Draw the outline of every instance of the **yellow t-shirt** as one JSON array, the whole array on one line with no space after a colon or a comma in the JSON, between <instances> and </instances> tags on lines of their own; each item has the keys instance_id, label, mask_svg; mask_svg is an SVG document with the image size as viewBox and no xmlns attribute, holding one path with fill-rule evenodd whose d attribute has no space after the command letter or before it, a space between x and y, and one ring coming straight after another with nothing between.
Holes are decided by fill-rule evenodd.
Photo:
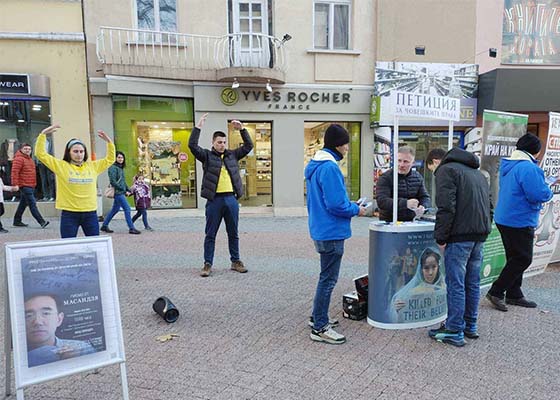
<instances>
[{"instance_id":1,"label":"yellow t-shirt","mask_svg":"<svg viewBox=\"0 0 560 400\"><path fill-rule=\"evenodd\" d=\"M97 210L97 176L115 162L115 146L112 142L107 143L107 156L102 159L94 161L89 160L78 166L56 158L47 153L45 146L46 140L45 134L40 134L37 139L35 146L35 155L37 159L51 170L56 176L56 193L57 193L55 206L57 209L75 212L85 212Z\"/></svg>"},{"instance_id":2,"label":"yellow t-shirt","mask_svg":"<svg viewBox=\"0 0 560 400\"><path fill-rule=\"evenodd\" d=\"M233 192L233 187L231 179L228 171L223 163L223 159L224 155L223 154L221 155L222 161L222 165L218 182L216 193L224 193Z\"/></svg>"}]
</instances>

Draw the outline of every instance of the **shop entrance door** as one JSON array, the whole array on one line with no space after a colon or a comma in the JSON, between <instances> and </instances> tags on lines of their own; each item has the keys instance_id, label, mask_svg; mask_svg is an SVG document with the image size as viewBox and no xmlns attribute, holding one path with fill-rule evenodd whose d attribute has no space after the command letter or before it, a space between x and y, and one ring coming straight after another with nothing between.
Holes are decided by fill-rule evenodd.
<instances>
[{"instance_id":1,"label":"shop entrance door","mask_svg":"<svg viewBox=\"0 0 560 400\"><path fill-rule=\"evenodd\" d=\"M247 157L243 158L239 163L240 172L243 184L243 196L238 200L242 206L272 206L272 175L273 171L272 148L272 124L269 122L244 122L244 126L250 134L254 147ZM228 143L230 149L235 149L242 145L242 138L238 131L232 129L230 123Z\"/></svg>"}]
</instances>

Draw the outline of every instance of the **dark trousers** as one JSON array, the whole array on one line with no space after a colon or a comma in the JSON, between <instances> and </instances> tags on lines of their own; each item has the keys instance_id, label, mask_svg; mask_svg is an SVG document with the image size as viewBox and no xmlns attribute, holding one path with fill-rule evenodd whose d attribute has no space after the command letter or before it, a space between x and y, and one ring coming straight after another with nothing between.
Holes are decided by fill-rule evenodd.
<instances>
[{"instance_id":1,"label":"dark trousers","mask_svg":"<svg viewBox=\"0 0 560 400\"><path fill-rule=\"evenodd\" d=\"M217 196L212 200L208 200L206 204L206 222L204 248L204 261L212 265L214 256L215 246L215 239L223 218L225 220L231 262L240 260L239 251L238 223L239 207L236 197L232 194L224 196Z\"/></svg>"},{"instance_id":2,"label":"dark trousers","mask_svg":"<svg viewBox=\"0 0 560 400\"><path fill-rule=\"evenodd\" d=\"M34 194L34 188L28 187L19 187L21 196L19 204L14 216L13 223L22 223L22 216L25 210L28 206L32 215L38 223L42 225L45 221L41 215L38 209L36 204L36 200Z\"/></svg>"},{"instance_id":3,"label":"dark trousers","mask_svg":"<svg viewBox=\"0 0 560 400\"><path fill-rule=\"evenodd\" d=\"M147 209L143 208L136 208L136 212L132 219L133 224L140 216L142 217L142 221L146 230L149 226L147 216Z\"/></svg>"},{"instance_id":4,"label":"dark trousers","mask_svg":"<svg viewBox=\"0 0 560 400\"><path fill-rule=\"evenodd\" d=\"M99 236L99 225L96 211L82 212L75 212L62 210L60 222L60 230L61 238L72 238L77 237L79 227L82 227L85 236Z\"/></svg>"},{"instance_id":5,"label":"dark trousers","mask_svg":"<svg viewBox=\"0 0 560 400\"><path fill-rule=\"evenodd\" d=\"M505 292L506 298L513 299L518 299L524 297L521 289L523 274L526 269L530 266L533 256L533 242L535 229L530 227L516 228L496 224L500 233L505 250L506 256L506 264L499 277L493 284L489 292L492 296L503 298Z\"/></svg>"},{"instance_id":6,"label":"dark trousers","mask_svg":"<svg viewBox=\"0 0 560 400\"><path fill-rule=\"evenodd\" d=\"M4 205L1 201L0 203L0 218L3 214L4 215L5 210L4 207ZM3 228L1 221L0 222L0 229L4 229Z\"/></svg>"}]
</instances>

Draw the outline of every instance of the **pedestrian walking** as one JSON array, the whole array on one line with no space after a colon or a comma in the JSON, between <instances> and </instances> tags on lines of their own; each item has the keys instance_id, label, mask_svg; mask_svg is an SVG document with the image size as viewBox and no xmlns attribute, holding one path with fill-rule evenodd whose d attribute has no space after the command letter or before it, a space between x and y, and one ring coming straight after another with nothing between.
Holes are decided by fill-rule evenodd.
<instances>
[{"instance_id":1,"label":"pedestrian walking","mask_svg":"<svg viewBox=\"0 0 560 400\"><path fill-rule=\"evenodd\" d=\"M18 227L26 227L29 225L22 222L22 218L24 211L28 206L32 215L42 228L44 228L49 225L49 221L44 220L37 207L34 191L36 186L36 166L35 162L31 157L32 149L31 144L23 143L20 148L15 154L12 166L11 175L11 184L18 187L20 192L20 200L13 219L13 226Z\"/></svg>"},{"instance_id":2,"label":"pedestrian walking","mask_svg":"<svg viewBox=\"0 0 560 400\"><path fill-rule=\"evenodd\" d=\"M545 180L543 171L538 165L537 156L540 152L541 146L540 140L534 135L527 133L516 142L516 149L509 158L502 159L500 167L498 202L496 208L495 219L496 225L500 233L506 254L506 263L498 278L492 285L486 297L495 308L501 311L508 311L507 304L529 308L537 307L536 303L525 298L521 288L524 272L532 263L535 233L542 204L552 199L553 193Z\"/></svg>"},{"instance_id":3,"label":"pedestrian walking","mask_svg":"<svg viewBox=\"0 0 560 400\"><path fill-rule=\"evenodd\" d=\"M249 134L240 121L234 119L231 123L235 130L239 130L242 137L243 143L239 148L232 150L227 149L227 138L225 133L221 131L215 131L212 137L212 149L204 149L198 145L200 134L208 114L204 114L192 131L189 141L189 148L197 160L203 164L203 173L201 196L207 199L205 210L206 222L204 246L204 263L200 275L205 278L210 275L214 257L216 235L219 229L222 219L225 220L231 264L231 270L246 274L247 269L240 259L238 229L239 209L238 198L242 196L243 190L238 161L246 156L254 148Z\"/></svg>"},{"instance_id":4,"label":"pedestrian walking","mask_svg":"<svg viewBox=\"0 0 560 400\"><path fill-rule=\"evenodd\" d=\"M1 178L0 179L0 217L4 214L5 210L4 205L4 199L3 192L6 191L17 191L18 187L17 186L13 186L5 185L4 184ZM4 229L2 224L0 220L0 233L6 233L9 231L5 229Z\"/></svg>"},{"instance_id":5,"label":"pedestrian walking","mask_svg":"<svg viewBox=\"0 0 560 400\"><path fill-rule=\"evenodd\" d=\"M132 219L133 224L141 215L145 229L149 231L153 231L152 227L148 223L147 211L151 204L151 197L150 190L149 186L145 183L143 174L139 174L135 175L133 185L131 186L131 190L134 196L136 212Z\"/></svg>"},{"instance_id":6,"label":"pedestrian walking","mask_svg":"<svg viewBox=\"0 0 560 400\"><path fill-rule=\"evenodd\" d=\"M80 226L85 236L99 236L99 226L97 216L97 177L115 161L115 146L103 130L98 130L98 136L107 143L105 158L93 161L89 159L87 147L80 139L74 138L69 140L66 144L62 160L58 159L47 152L45 144L49 136L53 134L59 129L61 125L52 125L42 131L38 136L35 147L35 157L56 176L56 196L55 208L61 210L60 227L61 238L72 238L77 236Z\"/></svg>"},{"instance_id":7,"label":"pedestrian walking","mask_svg":"<svg viewBox=\"0 0 560 400\"><path fill-rule=\"evenodd\" d=\"M437 208L434 236L444 257L445 271L445 280L447 288L447 321L438 329L429 330L429 336L436 340L459 347L465 344L464 337L478 339L478 307L480 299L480 270L482 262L483 245L491 229L491 206L489 188L486 178L479 170L480 164L478 157L471 153L458 148L452 148L444 157L435 172Z\"/></svg>"},{"instance_id":8,"label":"pedestrian walking","mask_svg":"<svg viewBox=\"0 0 560 400\"><path fill-rule=\"evenodd\" d=\"M344 241L351 237L351 218L357 215L363 216L366 212L366 205L359 205L350 201L347 194L344 178L337 162L343 159L348 151L349 134L341 125L333 124L327 128L324 137L324 147L316 153L305 169L304 173L307 186L307 196L308 222L310 235L314 242L315 248L320 256L320 273L313 304L312 316L309 322L312 327L310 338L315 341L324 342L331 344L343 344L346 340L345 336L336 332L333 328L339 321L329 318L328 314L332 292L337 282L344 250Z\"/></svg>"},{"instance_id":9,"label":"pedestrian walking","mask_svg":"<svg viewBox=\"0 0 560 400\"><path fill-rule=\"evenodd\" d=\"M114 189L114 196L113 205L108 215L104 220L100 230L107 233L113 233L114 231L109 228L109 224L113 218L119 211L122 208L125 215L125 219L129 229L129 234L140 234L141 232L136 229L131 218L131 210L126 198L126 196L130 196L132 193L129 187L127 186L124 174L124 168L126 164L125 156L123 152L117 151L115 162L109 168L108 172L110 184Z\"/></svg>"}]
</instances>

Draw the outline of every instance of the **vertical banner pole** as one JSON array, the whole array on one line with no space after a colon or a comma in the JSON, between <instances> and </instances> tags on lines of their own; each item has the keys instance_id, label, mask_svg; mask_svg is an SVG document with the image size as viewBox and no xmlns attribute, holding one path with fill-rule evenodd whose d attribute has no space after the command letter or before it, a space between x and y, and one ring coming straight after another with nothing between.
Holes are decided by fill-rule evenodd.
<instances>
[{"instance_id":1,"label":"vertical banner pole","mask_svg":"<svg viewBox=\"0 0 560 400\"><path fill-rule=\"evenodd\" d=\"M448 143L448 147L447 149L448 151L452 149L453 145L454 126L454 124L453 120L449 120L449 124Z\"/></svg>"},{"instance_id":2,"label":"vertical banner pole","mask_svg":"<svg viewBox=\"0 0 560 400\"><path fill-rule=\"evenodd\" d=\"M126 366L124 362L120 364L121 377L121 381L123 394L123 400L129 400L129 396L127 378Z\"/></svg>"},{"instance_id":3,"label":"vertical banner pole","mask_svg":"<svg viewBox=\"0 0 560 400\"><path fill-rule=\"evenodd\" d=\"M11 369L12 343L11 328L11 324L8 287L8 282L7 269L5 269L5 288L4 301L5 305L4 330L5 373L5 396L7 397L11 395Z\"/></svg>"},{"instance_id":4,"label":"vertical banner pole","mask_svg":"<svg viewBox=\"0 0 560 400\"><path fill-rule=\"evenodd\" d=\"M393 139L393 224L396 224L398 216L398 148L399 126L399 117L395 115L394 119L393 136L392 141Z\"/></svg>"}]
</instances>

